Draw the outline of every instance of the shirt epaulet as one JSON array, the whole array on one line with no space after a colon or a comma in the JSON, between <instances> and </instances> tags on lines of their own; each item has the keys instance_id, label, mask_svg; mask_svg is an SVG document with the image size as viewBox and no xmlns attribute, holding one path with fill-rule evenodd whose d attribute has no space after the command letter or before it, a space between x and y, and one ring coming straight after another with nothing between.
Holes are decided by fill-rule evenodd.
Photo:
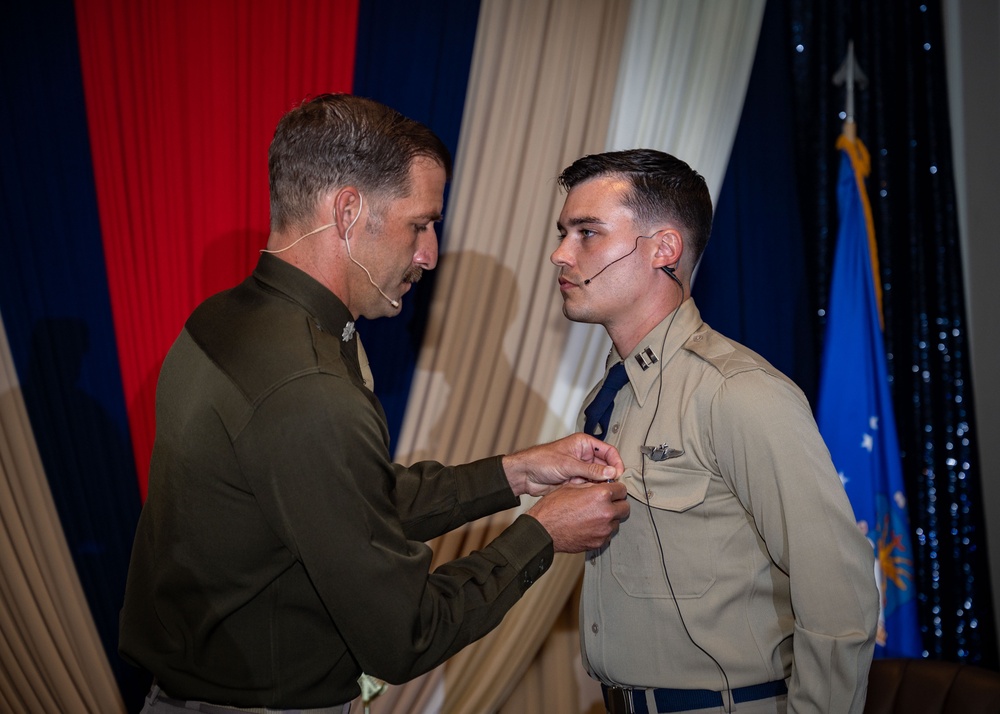
<instances>
[{"instance_id":1,"label":"shirt epaulet","mask_svg":"<svg viewBox=\"0 0 1000 714\"><path fill-rule=\"evenodd\" d=\"M767 364L756 358L754 354L747 351L738 349L727 338L704 325L689 338L683 346L684 349L695 354L713 367L725 378L743 372L754 370L767 370Z\"/></svg>"}]
</instances>

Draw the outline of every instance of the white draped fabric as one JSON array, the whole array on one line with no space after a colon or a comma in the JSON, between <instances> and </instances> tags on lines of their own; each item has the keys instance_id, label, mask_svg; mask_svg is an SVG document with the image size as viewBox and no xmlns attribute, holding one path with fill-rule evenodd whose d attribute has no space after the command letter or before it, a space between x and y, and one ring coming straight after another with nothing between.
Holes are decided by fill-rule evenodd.
<instances>
[{"instance_id":1,"label":"white draped fabric","mask_svg":"<svg viewBox=\"0 0 1000 714\"><path fill-rule=\"evenodd\" d=\"M618 76L606 149L655 148L681 158L705 177L713 202L717 202L737 129L756 50L766 0L633 0ZM563 415L561 430L541 434L542 441L572 431L584 396L601 377L610 343L602 327L574 323L569 331L565 349L549 399L550 411Z\"/></svg>"},{"instance_id":2,"label":"white draped fabric","mask_svg":"<svg viewBox=\"0 0 1000 714\"><path fill-rule=\"evenodd\" d=\"M713 200L717 202L742 109L764 12L765 0L637 0L633 1L623 59L620 67L608 137L608 150L647 147L663 150L684 160L706 178Z\"/></svg>"}]
</instances>

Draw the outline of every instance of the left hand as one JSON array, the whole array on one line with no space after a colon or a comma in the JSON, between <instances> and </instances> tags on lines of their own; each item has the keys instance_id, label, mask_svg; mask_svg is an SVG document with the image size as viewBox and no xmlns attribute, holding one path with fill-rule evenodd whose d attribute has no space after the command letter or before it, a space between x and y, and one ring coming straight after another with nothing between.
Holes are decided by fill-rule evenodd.
<instances>
[{"instance_id":1,"label":"left hand","mask_svg":"<svg viewBox=\"0 0 1000 714\"><path fill-rule=\"evenodd\" d=\"M563 483L603 482L617 480L624 471L624 464L616 448L594 437L581 433L576 433L550 443L536 446L503 457L503 465L510 485L516 495L527 494L533 496L545 495Z\"/></svg>"}]
</instances>

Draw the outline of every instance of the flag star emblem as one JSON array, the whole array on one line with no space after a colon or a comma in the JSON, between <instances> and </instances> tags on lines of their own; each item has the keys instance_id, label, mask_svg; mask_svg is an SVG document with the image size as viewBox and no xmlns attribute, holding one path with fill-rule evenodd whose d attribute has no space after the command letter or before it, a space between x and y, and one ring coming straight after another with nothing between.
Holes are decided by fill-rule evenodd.
<instances>
[{"instance_id":1,"label":"flag star emblem","mask_svg":"<svg viewBox=\"0 0 1000 714\"><path fill-rule=\"evenodd\" d=\"M869 422L869 427L873 430L878 430L878 416L871 416Z\"/></svg>"},{"instance_id":2,"label":"flag star emblem","mask_svg":"<svg viewBox=\"0 0 1000 714\"><path fill-rule=\"evenodd\" d=\"M861 446L869 452L872 452L873 448L873 439L871 435L867 433L863 435Z\"/></svg>"},{"instance_id":3,"label":"flag star emblem","mask_svg":"<svg viewBox=\"0 0 1000 714\"><path fill-rule=\"evenodd\" d=\"M839 471L838 475L843 485L847 484L849 480L845 475L843 471Z\"/></svg>"},{"instance_id":4,"label":"flag star emblem","mask_svg":"<svg viewBox=\"0 0 1000 714\"><path fill-rule=\"evenodd\" d=\"M352 338L355 332L355 323L352 321L348 321L345 326L342 333L342 341L347 342Z\"/></svg>"}]
</instances>

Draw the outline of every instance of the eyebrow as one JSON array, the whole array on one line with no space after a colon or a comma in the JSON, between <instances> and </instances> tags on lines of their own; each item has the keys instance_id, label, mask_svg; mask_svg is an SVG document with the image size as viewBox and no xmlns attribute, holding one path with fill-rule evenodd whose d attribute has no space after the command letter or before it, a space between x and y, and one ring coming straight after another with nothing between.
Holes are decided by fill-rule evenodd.
<instances>
[{"instance_id":1,"label":"eyebrow","mask_svg":"<svg viewBox=\"0 0 1000 714\"><path fill-rule=\"evenodd\" d=\"M569 226L564 226L561 221L557 221L557 229L563 230L567 227L576 227L582 225L605 225L605 222L599 218L592 216L571 217L567 222Z\"/></svg>"}]
</instances>

